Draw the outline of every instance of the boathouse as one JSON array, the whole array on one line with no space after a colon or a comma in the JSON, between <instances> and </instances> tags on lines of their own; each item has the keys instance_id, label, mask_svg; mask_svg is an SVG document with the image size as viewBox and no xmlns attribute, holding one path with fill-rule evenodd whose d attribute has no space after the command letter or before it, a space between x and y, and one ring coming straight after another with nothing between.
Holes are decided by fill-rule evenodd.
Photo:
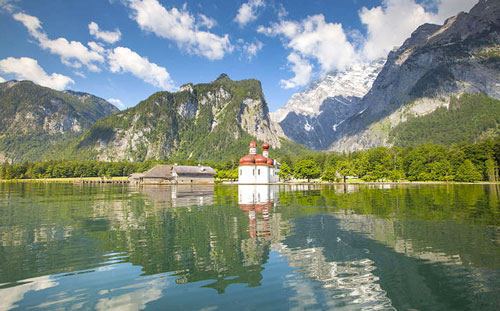
<instances>
[{"instance_id":1,"label":"boathouse","mask_svg":"<svg viewBox=\"0 0 500 311\"><path fill-rule=\"evenodd\" d=\"M132 183L154 184L167 183L214 183L214 176L216 173L213 168L199 165L197 166L185 166L174 164L176 165L158 165L143 173L134 173L129 176L129 181Z\"/></svg>"}]
</instances>

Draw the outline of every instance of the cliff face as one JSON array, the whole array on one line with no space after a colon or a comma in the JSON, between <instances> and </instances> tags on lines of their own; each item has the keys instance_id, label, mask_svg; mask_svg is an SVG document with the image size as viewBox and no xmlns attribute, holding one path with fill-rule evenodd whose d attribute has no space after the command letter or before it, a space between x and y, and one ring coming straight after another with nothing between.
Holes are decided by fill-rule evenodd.
<instances>
[{"instance_id":1,"label":"cliff face","mask_svg":"<svg viewBox=\"0 0 500 311\"><path fill-rule=\"evenodd\" d=\"M411 117L428 114L440 107L448 107L451 96L466 93L483 93L493 98L500 99L500 0L482 0L468 13L461 13L447 20L443 26L426 24L419 27L400 48L390 53L384 67L373 84L372 88L360 103L362 112L350 118L337 127L336 137L328 149L338 151L351 151L392 144L389 139L392 128Z\"/></svg>"},{"instance_id":2,"label":"cliff face","mask_svg":"<svg viewBox=\"0 0 500 311\"><path fill-rule=\"evenodd\" d=\"M74 142L65 151L65 155L78 158L105 160L119 160L140 161L148 159L168 159L173 158L198 160L211 159L218 160L227 158L231 155L245 153L250 139L266 141L274 148L279 148L284 135L279 126L270 120L268 107L263 94L260 82L256 80L233 81L225 75L221 75L218 79L210 83L194 85L184 84L177 93L159 92L154 94L134 107L102 119L95 124L80 138Z\"/></svg>"},{"instance_id":3,"label":"cliff face","mask_svg":"<svg viewBox=\"0 0 500 311\"><path fill-rule=\"evenodd\" d=\"M385 59L380 59L371 63L363 64L356 64L348 70L340 72L332 72L313 82L304 91L294 94L284 106L271 114L272 119L280 124L286 136L291 139L315 149L327 149L336 137L337 126L341 125L346 120L360 112L362 108L360 104L361 99L370 89L373 82L384 65Z\"/></svg>"},{"instance_id":4,"label":"cliff face","mask_svg":"<svg viewBox=\"0 0 500 311\"><path fill-rule=\"evenodd\" d=\"M86 93L70 91L61 92L37 85L28 81L11 81L0 84L0 159L16 161L37 160L56 143L66 139L73 138L85 131L96 121L102 117L118 111L116 107L102 99Z\"/></svg>"}]
</instances>

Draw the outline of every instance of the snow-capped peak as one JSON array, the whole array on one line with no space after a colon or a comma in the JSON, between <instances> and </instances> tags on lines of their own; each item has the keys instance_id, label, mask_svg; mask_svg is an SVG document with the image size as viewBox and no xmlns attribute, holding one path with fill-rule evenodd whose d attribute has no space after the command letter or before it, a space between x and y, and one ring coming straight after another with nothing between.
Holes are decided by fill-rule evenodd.
<instances>
[{"instance_id":1,"label":"snow-capped peak","mask_svg":"<svg viewBox=\"0 0 500 311\"><path fill-rule=\"evenodd\" d=\"M328 73L323 77L310 83L310 85L303 91L292 95L285 105L276 111L271 113L272 120L276 122L280 122L286 117L288 113L293 111L297 114L312 116L316 116L321 113L320 108L324 100L330 97L340 96L347 97L356 97L361 98L369 91L375 79L385 63L385 59L378 59L370 63L357 63L350 68L344 71L336 71Z\"/></svg>"}]
</instances>

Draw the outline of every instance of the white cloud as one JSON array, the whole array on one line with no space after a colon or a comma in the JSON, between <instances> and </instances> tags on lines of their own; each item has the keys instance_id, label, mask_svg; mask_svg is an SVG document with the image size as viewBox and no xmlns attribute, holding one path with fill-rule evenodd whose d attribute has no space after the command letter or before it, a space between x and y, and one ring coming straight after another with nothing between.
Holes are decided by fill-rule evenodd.
<instances>
[{"instance_id":1,"label":"white cloud","mask_svg":"<svg viewBox=\"0 0 500 311\"><path fill-rule=\"evenodd\" d=\"M210 29L214 27L217 23L214 19L208 17L203 14L199 14L200 21L199 21L198 25L201 27L205 27L208 29Z\"/></svg>"},{"instance_id":2,"label":"white cloud","mask_svg":"<svg viewBox=\"0 0 500 311\"><path fill-rule=\"evenodd\" d=\"M3 77L0 77L0 83L2 83L6 81Z\"/></svg>"},{"instance_id":3,"label":"white cloud","mask_svg":"<svg viewBox=\"0 0 500 311\"><path fill-rule=\"evenodd\" d=\"M306 85L310 81L312 73L313 67L308 61L302 58L297 54L292 52L287 58L289 65L290 63L291 69L295 75L293 78L286 80L282 79L280 81L281 87L287 89L294 88L300 86Z\"/></svg>"},{"instance_id":4,"label":"white cloud","mask_svg":"<svg viewBox=\"0 0 500 311\"><path fill-rule=\"evenodd\" d=\"M255 57L260 50L262 50L263 46L263 43L257 40L255 42L251 43L247 42L243 43L242 50L243 48L244 53L249 61L254 57Z\"/></svg>"},{"instance_id":5,"label":"white cloud","mask_svg":"<svg viewBox=\"0 0 500 311\"><path fill-rule=\"evenodd\" d=\"M16 58L11 57L0 60L0 71L1 71L7 74L11 74L15 75L16 79L23 80L30 80L40 85L59 90L64 89L69 83L74 84L74 81L69 77L57 73L53 73L49 76L38 64L37 60L26 57Z\"/></svg>"},{"instance_id":6,"label":"white cloud","mask_svg":"<svg viewBox=\"0 0 500 311\"><path fill-rule=\"evenodd\" d=\"M104 56L94 50L90 50L80 42L76 41L69 41L65 38L49 39L43 30L40 22L37 17L28 15L23 13L17 13L12 16L18 21L22 22L32 36L38 40L40 46L44 49L48 50L53 54L59 55L64 64L75 68L79 68L84 64L90 71L100 71L100 68L96 65L105 61Z\"/></svg>"},{"instance_id":7,"label":"white cloud","mask_svg":"<svg viewBox=\"0 0 500 311\"><path fill-rule=\"evenodd\" d=\"M239 27L243 27L248 23L257 19L257 10L261 7L265 6L265 4L263 0L250 0L247 2L242 4L240 8L239 7L238 12L234 20L236 22L241 26Z\"/></svg>"},{"instance_id":8,"label":"white cloud","mask_svg":"<svg viewBox=\"0 0 500 311\"><path fill-rule=\"evenodd\" d=\"M372 60L381 57L385 57L394 46L399 46L419 26L424 23L431 23L442 24L445 20L461 11L469 11L478 0L427 0L424 5L416 3L415 0L383 0L382 5L370 9L363 7L359 12L360 21L366 26L367 33L364 37L359 30L350 30L348 37L341 24L326 22L322 14L307 17L301 21L283 20L284 15L279 16L280 21L276 23L271 23L269 27L259 26L257 31L268 36L277 36L281 38L285 47L290 50L287 60L295 76L288 80L282 80L281 85L285 88L291 88L306 85L313 74L312 70L315 64L319 65L319 71L323 73L333 70L344 70L360 61Z\"/></svg>"},{"instance_id":9,"label":"white cloud","mask_svg":"<svg viewBox=\"0 0 500 311\"><path fill-rule=\"evenodd\" d=\"M441 24L448 18L455 15L461 11L468 11L478 0L440 0L433 1L428 4L437 8L437 12L426 11L424 7L413 0L384 0L382 6L378 6L370 9L364 7L360 10L359 14L361 21L367 28L367 36L361 52L368 59L374 59L386 56L389 51L395 46L400 46L411 34L417 27L425 23Z\"/></svg>"},{"instance_id":10,"label":"white cloud","mask_svg":"<svg viewBox=\"0 0 500 311\"><path fill-rule=\"evenodd\" d=\"M83 73L79 71L74 71L74 74L82 78L86 78L86 75Z\"/></svg>"},{"instance_id":11,"label":"white cloud","mask_svg":"<svg viewBox=\"0 0 500 311\"><path fill-rule=\"evenodd\" d=\"M122 110L126 108L122 101L120 99L110 98L108 99L107 100L107 101L118 107L118 108Z\"/></svg>"},{"instance_id":12,"label":"white cloud","mask_svg":"<svg viewBox=\"0 0 500 311\"><path fill-rule=\"evenodd\" d=\"M207 26L207 21L202 18L197 24L195 17L185 10L186 5L181 11L174 7L170 10L165 9L157 0L128 0L129 7L133 10L133 18L143 30L150 31L163 38L175 41L179 48L185 49L189 53L203 56L211 60L222 59L226 53L232 52L233 48L230 42L228 35L220 36L207 31L198 30L202 26Z\"/></svg>"},{"instance_id":13,"label":"white cloud","mask_svg":"<svg viewBox=\"0 0 500 311\"><path fill-rule=\"evenodd\" d=\"M0 11L5 11L9 13L13 12L16 8L17 6L13 3L18 2L20 1L18 0L0 0Z\"/></svg>"},{"instance_id":14,"label":"white cloud","mask_svg":"<svg viewBox=\"0 0 500 311\"><path fill-rule=\"evenodd\" d=\"M92 22L88 25L90 34L96 38L111 44L115 43L121 39L121 33L119 29L117 28L113 31L108 31L100 30L98 24L94 22Z\"/></svg>"},{"instance_id":15,"label":"white cloud","mask_svg":"<svg viewBox=\"0 0 500 311\"><path fill-rule=\"evenodd\" d=\"M161 67L154 63L152 63L145 57L141 57L140 55L126 47L117 47L109 53L108 60L111 72L128 72L150 84L168 90L175 90L176 88L167 71L164 67Z\"/></svg>"},{"instance_id":16,"label":"white cloud","mask_svg":"<svg viewBox=\"0 0 500 311\"><path fill-rule=\"evenodd\" d=\"M282 81L282 86L288 88L304 85L308 83L306 77L310 78L312 69L311 61L316 61L320 66L322 71L325 72L335 69L345 69L357 61L357 54L352 44L348 41L341 24L335 23L327 23L323 15L319 15L309 16L300 22L288 21L283 21L273 24L269 27L259 27L258 32L271 36L281 36L285 42L285 46L292 51L287 58L296 77L289 80L289 84Z\"/></svg>"}]
</instances>

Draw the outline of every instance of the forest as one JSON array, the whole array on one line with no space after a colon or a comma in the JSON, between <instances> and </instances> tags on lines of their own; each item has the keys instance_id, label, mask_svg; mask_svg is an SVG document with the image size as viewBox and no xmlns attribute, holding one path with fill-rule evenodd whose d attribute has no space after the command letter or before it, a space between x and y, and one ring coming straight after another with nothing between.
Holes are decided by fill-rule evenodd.
<instances>
[{"instance_id":1,"label":"forest","mask_svg":"<svg viewBox=\"0 0 500 311\"><path fill-rule=\"evenodd\" d=\"M380 147L349 153L332 153L318 152L310 154L293 156L283 155L277 157L281 165L279 174L282 180L289 181L297 179L330 182L345 182L349 179L372 182L381 181L446 181L467 182L486 181L495 182L499 180L500 145L500 136L495 139L487 139L481 142L472 144L465 143L459 144L453 144L449 147L428 143L413 147ZM143 172L158 164L174 164L167 161L155 161L149 160L144 162L109 162L87 161L59 161L29 162L12 165L6 162L0 167L0 179L10 180L15 179L102 177L127 176L135 172ZM238 180L238 157L224 162L203 161L201 165L212 166L217 172L216 179L220 181L227 180ZM176 161L176 163L187 165L198 165L195 160Z\"/></svg>"}]
</instances>

